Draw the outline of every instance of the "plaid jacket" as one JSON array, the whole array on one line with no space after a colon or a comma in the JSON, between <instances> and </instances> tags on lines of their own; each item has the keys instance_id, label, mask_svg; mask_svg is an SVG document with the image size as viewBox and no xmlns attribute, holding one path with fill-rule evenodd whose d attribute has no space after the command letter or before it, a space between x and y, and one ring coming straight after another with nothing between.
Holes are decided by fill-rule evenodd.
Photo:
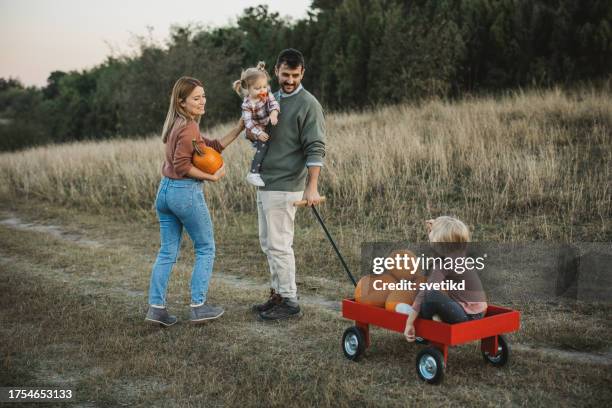
<instances>
[{"instance_id":1,"label":"plaid jacket","mask_svg":"<svg viewBox=\"0 0 612 408\"><path fill-rule=\"evenodd\" d=\"M269 119L270 113L274 110L280 111L280 106L271 92L268 92L267 98L260 100L253 104L248 96L245 97L241 106L242 110L242 117L244 121L246 129L248 129L254 135L258 136L263 132L263 128L269 123Z\"/></svg>"}]
</instances>

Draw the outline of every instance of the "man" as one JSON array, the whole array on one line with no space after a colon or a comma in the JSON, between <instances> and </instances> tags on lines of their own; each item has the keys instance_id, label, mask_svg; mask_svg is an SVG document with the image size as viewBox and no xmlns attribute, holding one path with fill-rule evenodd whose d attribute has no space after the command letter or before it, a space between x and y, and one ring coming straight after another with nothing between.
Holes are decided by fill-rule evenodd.
<instances>
[{"instance_id":1,"label":"man","mask_svg":"<svg viewBox=\"0 0 612 408\"><path fill-rule=\"evenodd\" d=\"M274 69L281 89L274 95L280 104L280 114L278 124L269 128L270 145L262 166L262 177L266 185L258 190L257 197L259 235L261 247L267 258L271 275L271 293L269 299L264 303L253 306L253 310L262 320L281 320L301 315L298 302L295 275L295 261L293 249L294 223L296 209L292 203L299 200L307 200L308 205L317 205L321 199L318 190L318 179L325 152L325 127L323 111L321 106L314 96L304 89L301 83L305 70L303 55L295 49L285 49L279 55ZM249 139L254 140L254 135L248 134Z\"/></svg>"}]
</instances>

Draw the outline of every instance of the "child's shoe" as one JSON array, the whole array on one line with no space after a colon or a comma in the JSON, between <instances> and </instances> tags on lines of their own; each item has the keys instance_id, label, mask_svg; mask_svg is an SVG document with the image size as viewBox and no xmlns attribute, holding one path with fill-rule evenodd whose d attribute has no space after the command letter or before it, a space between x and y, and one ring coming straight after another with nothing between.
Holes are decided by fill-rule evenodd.
<instances>
[{"instance_id":1,"label":"child's shoe","mask_svg":"<svg viewBox=\"0 0 612 408\"><path fill-rule=\"evenodd\" d=\"M263 187L266 185L265 184L259 173L249 173L246 179L248 183L257 187Z\"/></svg>"}]
</instances>

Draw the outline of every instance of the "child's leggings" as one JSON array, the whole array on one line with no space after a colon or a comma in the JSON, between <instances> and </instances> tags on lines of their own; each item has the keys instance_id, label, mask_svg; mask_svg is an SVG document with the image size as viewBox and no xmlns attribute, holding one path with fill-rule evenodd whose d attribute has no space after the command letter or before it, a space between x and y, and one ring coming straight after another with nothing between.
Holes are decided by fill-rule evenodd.
<instances>
[{"instance_id":1,"label":"child's leggings","mask_svg":"<svg viewBox=\"0 0 612 408\"><path fill-rule=\"evenodd\" d=\"M425 319L431 319L436 314L440 317L443 322L450 323L458 323L482 318L484 314L483 313L473 314L467 314L459 304L441 292L436 290L426 291L420 310L419 317Z\"/></svg>"},{"instance_id":2,"label":"child's leggings","mask_svg":"<svg viewBox=\"0 0 612 408\"><path fill-rule=\"evenodd\" d=\"M268 142L263 142L258 140L253 143L256 148L256 152L252 161L250 172L253 173L260 173L262 163L268 150L269 144Z\"/></svg>"}]
</instances>

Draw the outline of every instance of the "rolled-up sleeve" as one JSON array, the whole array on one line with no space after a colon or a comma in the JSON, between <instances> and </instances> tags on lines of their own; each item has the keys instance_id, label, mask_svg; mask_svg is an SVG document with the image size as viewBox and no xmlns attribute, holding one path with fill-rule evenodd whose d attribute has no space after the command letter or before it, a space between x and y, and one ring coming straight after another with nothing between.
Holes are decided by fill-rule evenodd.
<instances>
[{"instance_id":1,"label":"rolled-up sleeve","mask_svg":"<svg viewBox=\"0 0 612 408\"><path fill-rule=\"evenodd\" d=\"M194 150L192 143L193 139L197 139L199 132L198 126L195 122L191 122L178 132L176 147L173 154L173 165L175 173L180 177L185 177L192 166L192 158Z\"/></svg>"}]
</instances>

